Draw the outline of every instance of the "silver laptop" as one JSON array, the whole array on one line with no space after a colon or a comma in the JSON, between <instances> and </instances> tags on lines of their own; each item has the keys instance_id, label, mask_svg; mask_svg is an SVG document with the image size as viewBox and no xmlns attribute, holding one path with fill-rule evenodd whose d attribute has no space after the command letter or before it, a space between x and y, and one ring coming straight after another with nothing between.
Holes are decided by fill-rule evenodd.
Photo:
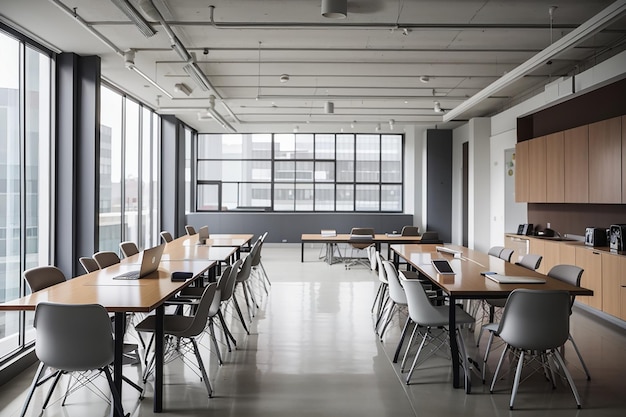
<instances>
[{"instance_id":1,"label":"silver laptop","mask_svg":"<svg viewBox=\"0 0 626 417\"><path fill-rule=\"evenodd\" d=\"M139 279L148 275L157 270L164 250L164 244L154 247L143 251L140 270L130 271L115 277L112 279L129 280Z\"/></svg>"},{"instance_id":2,"label":"silver laptop","mask_svg":"<svg viewBox=\"0 0 626 417\"><path fill-rule=\"evenodd\" d=\"M542 284L546 282L546 279L524 276L515 276L495 274L490 274L488 273L484 275L489 279L498 283L503 284Z\"/></svg>"},{"instance_id":3,"label":"silver laptop","mask_svg":"<svg viewBox=\"0 0 626 417\"><path fill-rule=\"evenodd\" d=\"M205 244L207 239L209 238L209 231L208 226L203 226L199 229L198 234L198 240L197 244Z\"/></svg>"}]
</instances>

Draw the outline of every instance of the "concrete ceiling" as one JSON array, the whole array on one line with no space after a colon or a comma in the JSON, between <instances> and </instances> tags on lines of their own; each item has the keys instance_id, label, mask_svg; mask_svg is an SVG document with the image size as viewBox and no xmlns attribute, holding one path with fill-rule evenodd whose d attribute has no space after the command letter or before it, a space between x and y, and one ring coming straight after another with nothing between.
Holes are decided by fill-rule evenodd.
<instances>
[{"instance_id":1,"label":"concrete ceiling","mask_svg":"<svg viewBox=\"0 0 626 417\"><path fill-rule=\"evenodd\" d=\"M158 33L146 38L112 0L2 0L1 19L23 29L58 51L102 56L102 76L165 114L174 114L200 132L223 132L224 128L210 117L198 118L199 113L206 115L210 95L216 95L215 110L237 131L261 131L265 125L290 130L295 126L315 129L315 125L371 131L377 123L388 131L391 118L397 129L410 125L452 127L470 118L495 114L523 94L536 89L561 76L570 75L624 48L626 37L626 19L622 16L604 29L551 59L522 78L464 112L454 121L443 123L442 114L434 111L435 101L445 110L452 109L613 4L612 0L493 0L489 1L399 0L348 0L348 18L340 20L321 17L321 0L130 0ZM171 47L171 32L191 54L216 91L203 91L183 69L186 63ZM134 65L174 97L169 98L124 65L123 51L136 50ZM146 11L152 1L172 32ZM175 90L176 83L183 83L193 90L189 96ZM326 114L323 103L334 102L334 113ZM100 39L81 24L81 20L102 35ZM282 73L290 76L288 82L280 82ZM550 20L550 6L557 6Z\"/></svg>"}]
</instances>

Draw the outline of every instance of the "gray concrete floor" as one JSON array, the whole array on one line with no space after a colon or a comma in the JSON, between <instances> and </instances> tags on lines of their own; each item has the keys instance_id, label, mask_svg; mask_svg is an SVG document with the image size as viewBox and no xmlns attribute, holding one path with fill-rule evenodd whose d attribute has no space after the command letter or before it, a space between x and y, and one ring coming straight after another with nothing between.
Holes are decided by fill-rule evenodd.
<instances>
[{"instance_id":1,"label":"gray concrete floor","mask_svg":"<svg viewBox=\"0 0 626 417\"><path fill-rule=\"evenodd\" d=\"M558 383L556 390L539 374L531 376L520 387L515 410L509 411L510 377L498 382L493 395L474 373L472 395L466 395L463 389L452 389L449 358L442 354L429 359L414 374L412 384L407 386L399 369L391 360L405 316L396 317L381 344L374 333L370 309L378 284L376 274L362 267L346 270L342 264L328 265L318 259L319 247L306 248L305 263L300 263L300 245L264 245L263 261L272 282L269 296L258 286L256 292L260 307L251 325L252 334L247 337L238 321L228 314L230 326L238 341L238 348L229 354L222 344L225 361L223 366L218 365L208 337L201 338L202 352L215 393L213 398L208 398L203 384L194 372L179 361L168 364L165 370L164 416L234 416L277 417L297 415L301 417L334 416L493 416L626 416L626 332L577 310L572 317L572 332L591 371L592 380L588 382L570 345L566 346L565 356L582 399L584 409L578 410L567 384ZM108 404L84 387L72 394L63 408L58 400L45 410L44 416L107 416L110 411ZM18 416L34 371L35 366L0 388L0 416ZM134 416L152 416L152 380L147 381L144 400L139 401L137 392L125 386L123 396L124 410ZM46 391L46 386L37 390L27 416L37 416ZM475 359L481 358L484 340L479 353L475 347L475 333L469 332L464 335ZM125 366L125 374L135 380L141 371L139 366ZM489 372L494 368L499 355L491 354ZM55 399L60 398L64 392L63 385L56 390ZM97 381L105 393L104 378Z\"/></svg>"}]
</instances>

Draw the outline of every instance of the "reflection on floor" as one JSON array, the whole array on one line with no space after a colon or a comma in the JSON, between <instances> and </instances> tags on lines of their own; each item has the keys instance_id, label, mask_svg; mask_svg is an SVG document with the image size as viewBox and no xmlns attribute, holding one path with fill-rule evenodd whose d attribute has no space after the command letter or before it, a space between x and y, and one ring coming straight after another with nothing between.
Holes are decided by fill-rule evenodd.
<instances>
[{"instance_id":1,"label":"reflection on floor","mask_svg":"<svg viewBox=\"0 0 626 417\"><path fill-rule=\"evenodd\" d=\"M237 350L227 354L224 344L225 362L221 368L211 350L209 337L203 338L201 347L216 395L209 399L200 378L180 362L171 363L165 370L166 381L163 416L251 416L260 417L373 416L502 416L512 414L523 416L623 416L626 409L626 389L623 380L626 373L626 331L608 325L577 310L572 318L572 332L591 371L592 381L587 381L574 353L568 343L565 354L583 402L583 410L577 410L573 397L565 383L559 383L554 391L541 374L533 375L520 386L515 412L508 409L511 381L508 377L498 383L494 394L489 394L488 386L481 383L478 374L474 374L472 395L451 387L450 360L443 355L432 357L416 371L411 385L406 385L397 365L390 362L404 319L395 319L381 344L374 335L371 307L378 283L376 274L362 267L346 270L341 264L329 265L317 260L319 247L307 248L305 255L306 262L300 263L300 245L266 245L263 250L263 262L273 284L268 297L259 286L256 292L260 307L252 323L250 336L246 336L240 324L231 317L231 327L238 341ZM47 408L44 416L106 416L110 411L106 402L85 388L71 395L63 408L58 400ZM34 371L35 366L0 389L0 416L18 416ZM136 391L125 387L123 394L125 411L134 416L151 416L153 388L150 379L146 385L146 398L139 402ZM28 416L38 416L46 389L39 389L31 405ZM466 335L473 357L481 358L472 341L475 335L469 331ZM131 378L137 378L141 371L137 366L126 366L125 373ZM493 370L499 354L491 354L489 373ZM54 395L58 399L63 393L62 382Z\"/></svg>"}]
</instances>

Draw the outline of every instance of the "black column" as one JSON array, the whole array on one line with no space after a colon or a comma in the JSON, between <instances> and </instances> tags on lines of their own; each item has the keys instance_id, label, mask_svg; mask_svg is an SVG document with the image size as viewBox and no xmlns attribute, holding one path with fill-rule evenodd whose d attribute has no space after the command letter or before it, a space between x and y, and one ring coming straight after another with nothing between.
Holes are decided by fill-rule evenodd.
<instances>
[{"instance_id":1,"label":"black column","mask_svg":"<svg viewBox=\"0 0 626 417\"><path fill-rule=\"evenodd\" d=\"M452 215L452 130L427 130L427 229L438 232L439 238L445 242L451 242L452 228L451 229Z\"/></svg>"}]
</instances>

